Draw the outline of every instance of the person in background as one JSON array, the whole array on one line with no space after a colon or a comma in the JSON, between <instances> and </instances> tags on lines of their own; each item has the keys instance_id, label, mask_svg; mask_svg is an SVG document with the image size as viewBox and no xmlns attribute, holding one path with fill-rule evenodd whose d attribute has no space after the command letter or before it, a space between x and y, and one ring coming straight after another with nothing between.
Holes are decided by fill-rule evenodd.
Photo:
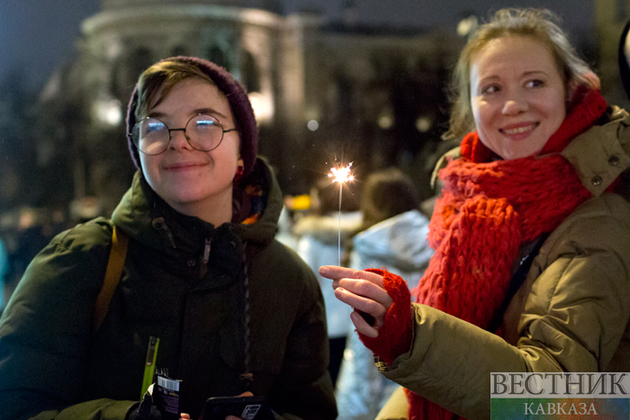
<instances>
[{"instance_id":1,"label":"person in background","mask_svg":"<svg viewBox=\"0 0 630 420\"><path fill-rule=\"evenodd\" d=\"M268 163L256 157L258 138L256 122L247 94L226 70L206 60L192 57L171 57L153 65L141 74L129 104L127 118L129 151L137 170L130 187L110 219L98 218L61 233L31 262L0 320L0 419L163 419L183 417L197 419L207 398L215 396L265 396L275 418L334 419L337 415L332 384L328 374L328 343L324 305L318 282L309 267L273 237L284 199ZM129 241L121 277L101 326L95 327L93 315L96 299L102 288L114 229ZM155 395L145 394L140 405L148 350L156 338L154 370L170 388L179 388L178 410L173 413L153 404Z\"/></svg>"},{"instance_id":2,"label":"person in background","mask_svg":"<svg viewBox=\"0 0 630 420\"><path fill-rule=\"evenodd\" d=\"M454 74L456 94L448 137L463 138L460 147L445 160L439 175L444 184L431 219L429 241L435 253L409 304L409 290L402 279L386 270L374 269L364 271L322 266L319 273L333 280L337 297L357 310L350 315L365 345L375 354L380 372L407 389L394 394L377 418L445 418L490 419L490 372L626 372L630 370L630 214L628 169L630 165L630 117L625 110L609 106L599 92L599 81L585 62L578 57L550 12L536 9L502 9L470 38L461 55ZM358 311L371 315L366 320Z\"/></svg>"},{"instance_id":3,"label":"person in background","mask_svg":"<svg viewBox=\"0 0 630 420\"><path fill-rule=\"evenodd\" d=\"M295 251L297 248L298 238L294 231L296 221L304 215L301 213L307 213L311 206L311 199L310 194L301 194L296 196L290 195L286 195L284 198L284 205L278 221L278 227L275 238L282 243Z\"/></svg>"},{"instance_id":4,"label":"person in background","mask_svg":"<svg viewBox=\"0 0 630 420\"><path fill-rule=\"evenodd\" d=\"M342 206L343 212L339 213L339 195L338 184L332 184L330 178L326 177L317 181L315 186L310 190L311 202L310 213L298 219L294 226L294 233L298 238L296 251L301 258L316 272L321 265L337 263L341 253L341 261L343 262L349 238L361 227L361 214L358 210L358 201L353 193L342 194ZM330 345L330 362L329 369L334 385L336 382L350 325L349 316L352 309L336 299L329 280L321 277L317 274L325 301L327 322ZM339 249L339 234L341 238L341 249Z\"/></svg>"},{"instance_id":5,"label":"person in background","mask_svg":"<svg viewBox=\"0 0 630 420\"><path fill-rule=\"evenodd\" d=\"M286 205L284 205L280 214L278 222L278 226L277 231L275 235L275 239L282 243L294 251L297 247L298 238L295 236L293 228L294 224L292 212Z\"/></svg>"},{"instance_id":6,"label":"person in background","mask_svg":"<svg viewBox=\"0 0 630 420\"><path fill-rule=\"evenodd\" d=\"M429 222L427 218L418 210L420 205L418 194L412 180L397 168L387 168L368 175L362 191L360 206L363 222L359 232L353 238L350 259L350 267L359 269L363 267L387 267L389 271L409 280L408 287L415 287L427 267L433 252L426 240ZM336 394L339 412L338 420L371 420L376 416L398 385L381 375L374 364L372 352L363 345L355 332L350 332L337 383Z\"/></svg>"}]
</instances>

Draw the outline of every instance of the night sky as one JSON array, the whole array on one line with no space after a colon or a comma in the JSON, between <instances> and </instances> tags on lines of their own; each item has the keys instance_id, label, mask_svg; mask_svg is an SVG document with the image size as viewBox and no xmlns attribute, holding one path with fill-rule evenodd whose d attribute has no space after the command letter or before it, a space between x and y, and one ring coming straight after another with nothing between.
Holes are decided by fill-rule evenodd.
<instances>
[{"instance_id":1,"label":"night sky","mask_svg":"<svg viewBox=\"0 0 630 420\"><path fill-rule=\"evenodd\" d=\"M99 0L1 0L0 8L0 79L13 69L20 69L30 85L36 86L44 82L61 63L72 58L75 43L80 35L80 24L83 19L98 12L100 5ZM592 28L592 0L387 0L356 0L360 22L373 25L398 25L408 27L427 27L455 23L468 11L484 17L488 16L488 11L502 7L527 6L546 7L561 15L567 28ZM342 0L283 0L287 13L296 11L305 5L317 5L330 20L339 19Z\"/></svg>"}]
</instances>

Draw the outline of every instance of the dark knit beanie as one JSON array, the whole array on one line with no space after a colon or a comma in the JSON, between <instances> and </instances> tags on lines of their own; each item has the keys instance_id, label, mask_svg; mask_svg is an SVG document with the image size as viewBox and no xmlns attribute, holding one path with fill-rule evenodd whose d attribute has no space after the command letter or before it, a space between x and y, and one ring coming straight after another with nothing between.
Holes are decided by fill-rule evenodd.
<instances>
[{"instance_id":1,"label":"dark knit beanie","mask_svg":"<svg viewBox=\"0 0 630 420\"><path fill-rule=\"evenodd\" d=\"M212 79L218 88L228 99L232 113L239 128L241 139L240 151L244 164L244 176L253 170L257 154L258 140L258 131L254 113L248 97L244 89L232 76L227 70L209 61L194 57L177 56L161 60L193 64ZM128 145L133 162L137 168L141 171L139 152L136 146L132 142L130 134L136 122L135 111L138 100L137 84L133 92L129 103L126 120L128 137Z\"/></svg>"}]
</instances>

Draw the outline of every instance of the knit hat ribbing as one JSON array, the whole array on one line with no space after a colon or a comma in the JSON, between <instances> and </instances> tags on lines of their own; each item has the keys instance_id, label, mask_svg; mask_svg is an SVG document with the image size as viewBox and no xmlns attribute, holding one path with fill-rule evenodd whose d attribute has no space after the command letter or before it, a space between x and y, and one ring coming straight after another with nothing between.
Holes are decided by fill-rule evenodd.
<instances>
[{"instance_id":1,"label":"knit hat ribbing","mask_svg":"<svg viewBox=\"0 0 630 420\"><path fill-rule=\"evenodd\" d=\"M244 176L253 170L257 154L258 140L258 131L255 116L250 102L245 90L232 76L227 70L209 61L194 57L177 56L165 59L161 61L171 61L191 64L195 66L212 79L218 88L227 98L240 132L241 140L240 153L244 163ZM138 87L136 84L128 106L126 122L127 128L127 133L131 133L136 122L135 109L138 99ZM141 171L139 152L128 134L128 145L134 165Z\"/></svg>"}]
</instances>

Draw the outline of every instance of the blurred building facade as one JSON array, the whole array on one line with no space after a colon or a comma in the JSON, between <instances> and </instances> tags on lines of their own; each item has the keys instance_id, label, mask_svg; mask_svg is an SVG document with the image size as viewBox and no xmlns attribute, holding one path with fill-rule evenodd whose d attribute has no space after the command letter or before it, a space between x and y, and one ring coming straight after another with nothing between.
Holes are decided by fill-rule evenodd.
<instances>
[{"instance_id":1,"label":"blurred building facade","mask_svg":"<svg viewBox=\"0 0 630 420\"><path fill-rule=\"evenodd\" d=\"M436 157L446 145L438 139L446 127L448 107L446 90L453 65L478 17L467 15L456 25L424 30L419 29L366 26L357 21L355 0L344 0L342 19L331 21L313 9L287 15L278 0L101 0L101 11L84 21L74 60L56 70L41 93L36 109L30 107L18 73L0 87L0 149L5 155L0 170L0 235L8 248L16 280L38 246L26 251L26 244L44 244L52 234L77 222L98 215L109 215L130 184L134 170L126 147L124 114L131 91L140 72L159 59L181 54L205 57L226 67L247 87L260 125L260 154L266 156L274 166L285 194L302 194L338 160L353 161L357 177L383 167L397 166L411 175L424 199L432 194L427 184ZM576 46L601 77L604 96L612 103L629 106L618 76L616 52L620 33L630 14L630 0L593 0L595 14L593 26L573 35Z\"/></svg>"},{"instance_id":2,"label":"blurred building facade","mask_svg":"<svg viewBox=\"0 0 630 420\"><path fill-rule=\"evenodd\" d=\"M277 170L281 185L286 193L306 192L317 172L327 171L335 158L353 160L366 171L391 164L411 168L421 154L435 150L445 120L447 104L445 88L450 70L464 41L454 30L427 31L359 26L353 18L353 1L345 2L344 20L328 23L319 13L306 11L284 16L280 5L272 0L101 0L101 12L85 20L82 27L83 36L78 45L78 58L51 78L42 95L41 106L46 116L39 133L40 160L58 171L62 165L72 181L69 200L94 195L100 200L103 212L110 212L128 186L133 172L126 147L124 115L128 99L140 72L157 60L176 55L194 55L209 59L227 68L248 90L260 127L260 154L268 158Z\"/></svg>"},{"instance_id":3,"label":"blurred building facade","mask_svg":"<svg viewBox=\"0 0 630 420\"><path fill-rule=\"evenodd\" d=\"M357 21L356 0L343 0L342 20L330 21L315 10L286 15L280 0L101 0L101 11L83 22L76 60L54 73L41 96L39 116L31 125L37 128L34 150L22 151L36 155L44 204L75 202L73 207L82 211L84 197L94 211L93 197L97 198L96 208L103 214L109 214L129 185L134 170L128 157L124 116L131 91L140 72L159 59L175 55L197 55L225 66L248 89L261 130L260 151L275 166L282 189L289 194L305 193L315 178L332 166L334 159L354 161L356 170L369 171L394 164L411 174L424 198L431 194L427 184L434 156L442 146L439 137L446 127L448 107L447 90L451 70L465 41L466 31L473 29L478 17L465 15L458 26L427 29L366 26ZM619 35L630 14L630 0L594 0L594 27L573 34L573 41L601 77L603 95L612 103L628 106L619 78L616 55ZM23 179L18 166L2 168L8 179ZM4 190L10 190L15 183L3 183Z\"/></svg>"}]
</instances>

